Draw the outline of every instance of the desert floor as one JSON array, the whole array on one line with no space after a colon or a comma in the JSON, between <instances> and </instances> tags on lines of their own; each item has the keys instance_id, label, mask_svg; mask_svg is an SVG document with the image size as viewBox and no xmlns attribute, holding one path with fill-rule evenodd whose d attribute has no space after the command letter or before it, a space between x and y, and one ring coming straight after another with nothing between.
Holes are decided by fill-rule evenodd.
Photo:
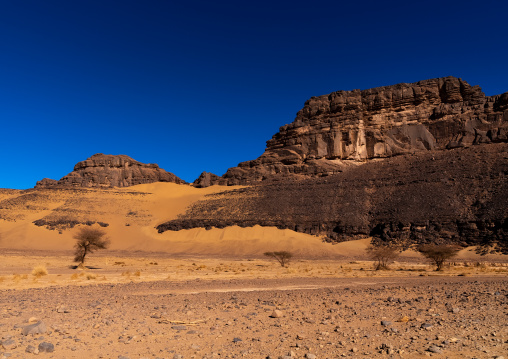
<instances>
[{"instance_id":1,"label":"desert floor","mask_svg":"<svg viewBox=\"0 0 508 359\"><path fill-rule=\"evenodd\" d=\"M346 357L369 358L417 358L430 356L438 358L496 358L508 354L508 265L502 255L485 260L468 253L439 273L421 259L407 255L392 265L390 271L373 271L373 263L364 259L313 259L295 258L287 269L264 257L179 256L162 253L111 251L96 252L90 256L85 269L72 269L72 251L24 251L3 249L0 258L0 328L3 357L26 358L35 355L51 358L270 358L331 358ZM22 335L30 324L45 323L39 333Z\"/></svg>"},{"instance_id":2,"label":"desert floor","mask_svg":"<svg viewBox=\"0 0 508 359\"><path fill-rule=\"evenodd\" d=\"M193 229L158 234L154 226L179 216L192 203L225 190L218 186L201 189L167 182L119 189L0 191L0 358L30 358L36 355L48 358L285 358L335 358L339 357L376 358L392 357L483 358L508 357L508 256L494 255L479 257L471 248L463 249L451 265L438 273L414 251L404 251L390 271L375 271L365 252L371 238L332 245L315 236L270 227ZM86 222L106 223L104 230L111 243L109 249L91 254L87 259L85 268L72 268L74 236ZM296 256L287 269L263 256L264 251L288 250ZM81 223L75 227L66 225L72 221Z\"/></svg>"}]
</instances>

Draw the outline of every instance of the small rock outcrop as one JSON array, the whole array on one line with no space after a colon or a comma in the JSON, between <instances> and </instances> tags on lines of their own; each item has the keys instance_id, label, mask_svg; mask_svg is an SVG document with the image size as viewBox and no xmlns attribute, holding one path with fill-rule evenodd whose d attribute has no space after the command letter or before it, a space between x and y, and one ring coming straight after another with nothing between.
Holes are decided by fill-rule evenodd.
<instances>
[{"instance_id":1,"label":"small rock outcrop","mask_svg":"<svg viewBox=\"0 0 508 359\"><path fill-rule=\"evenodd\" d=\"M198 178L193 182L193 186L200 188L208 187L214 184L225 185L227 184L227 181L216 175L212 173L206 172L202 172Z\"/></svg>"},{"instance_id":2,"label":"small rock outcrop","mask_svg":"<svg viewBox=\"0 0 508 359\"><path fill-rule=\"evenodd\" d=\"M281 127L279 132L268 141L265 152L258 159L240 163L237 167L231 168L219 179L212 180L210 184L248 184L280 176L293 177L319 177L343 171L346 167L371 160L424 151L443 150L494 142L508 142L508 94L486 97L479 86L471 86L460 78L448 77L421 81L409 84L405 83L365 90L341 91L309 99L292 123Z\"/></svg>"},{"instance_id":3,"label":"small rock outcrop","mask_svg":"<svg viewBox=\"0 0 508 359\"><path fill-rule=\"evenodd\" d=\"M58 181L46 178L37 182L36 188L67 187L124 187L147 183L160 182L171 182L181 184L186 182L176 176L162 169L156 164L145 164L137 161L126 155L114 155L96 154L85 160L76 164L73 171L59 180Z\"/></svg>"}]
</instances>

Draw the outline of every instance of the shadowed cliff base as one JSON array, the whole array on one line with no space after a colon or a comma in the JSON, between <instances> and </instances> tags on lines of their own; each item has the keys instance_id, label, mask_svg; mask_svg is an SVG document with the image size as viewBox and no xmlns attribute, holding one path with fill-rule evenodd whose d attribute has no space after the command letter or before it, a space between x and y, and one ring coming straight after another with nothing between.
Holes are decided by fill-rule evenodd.
<instances>
[{"instance_id":1,"label":"shadowed cliff base","mask_svg":"<svg viewBox=\"0 0 508 359\"><path fill-rule=\"evenodd\" d=\"M507 240L508 226L507 212L508 204L508 144L501 143L446 151L426 151L367 163L360 166L352 166L340 173L324 177L297 181L263 182L258 185L233 191L210 195L190 207L186 213L157 227L160 232L201 227L208 228L234 226L249 227L254 225L271 226L317 235L325 235L328 241L342 241L372 235L379 241L396 242L406 246L412 243L451 242L466 245L488 246L498 244L504 252L508 252Z\"/></svg>"}]
</instances>

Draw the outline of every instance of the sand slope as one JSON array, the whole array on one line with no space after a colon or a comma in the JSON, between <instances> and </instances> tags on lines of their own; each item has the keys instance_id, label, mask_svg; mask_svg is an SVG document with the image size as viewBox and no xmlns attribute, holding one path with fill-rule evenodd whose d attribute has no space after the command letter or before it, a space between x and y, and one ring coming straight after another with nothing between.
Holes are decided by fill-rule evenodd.
<instances>
[{"instance_id":1,"label":"sand slope","mask_svg":"<svg viewBox=\"0 0 508 359\"><path fill-rule=\"evenodd\" d=\"M250 228L231 227L223 229L206 230L202 228L159 234L154 227L158 224L175 218L193 202L204 199L206 195L240 188L215 186L202 189L171 183L153 183L118 189L105 189L53 190L47 189L11 192L6 192L0 203L0 247L14 249L67 250L72 248L75 241L72 236L82 224L66 229L65 222L73 220L81 222L92 221L107 223L105 230L111 242L110 249L115 250L146 251L163 251L168 253L214 255L249 255L260 256L264 251L288 250L297 255L312 257L333 257L348 254L338 245L325 244L320 238L288 230L257 226ZM41 219L65 223L51 230L44 226L36 226L33 222ZM351 249L351 242L344 248Z\"/></svg>"},{"instance_id":2,"label":"sand slope","mask_svg":"<svg viewBox=\"0 0 508 359\"><path fill-rule=\"evenodd\" d=\"M103 228L111 242L110 250L118 250L156 252L185 255L242 256L262 256L265 251L286 250L301 258L352 258L365 257L365 248L370 244L370 238L334 244L324 243L320 237L269 227L256 226L249 228L242 228L235 226L222 229L214 228L208 230L201 228L177 231L169 231L159 234L155 228L158 224L175 218L186 211L187 207L196 201L206 199L207 195L242 188L238 186L227 187L215 186L204 188L195 188L191 186L160 182L134 186L126 188L102 189L42 189L22 191L12 190L0 190L0 248L20 250L71 250L75 242L72 235L88 221L99 222L108 226ZM460 256L463 260L477 258L471 250L463 250ZM421 258L414 250L402 253L404 258ZM55 225L36 226L33 222L37 220L43 220ZM482 259L504 260L508 256L495 256ZM80 223L72 228L67 224L74 220Z\"/></svg>"}]
</instances>

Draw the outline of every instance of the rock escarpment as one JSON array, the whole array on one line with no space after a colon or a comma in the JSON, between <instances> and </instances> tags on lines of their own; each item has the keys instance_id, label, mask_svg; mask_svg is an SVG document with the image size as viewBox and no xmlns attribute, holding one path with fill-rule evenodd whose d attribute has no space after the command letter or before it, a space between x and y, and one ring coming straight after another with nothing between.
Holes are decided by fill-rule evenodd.
<instances>
[{"instance_id":1,"label":"rock escarpment","mask_svg":"<svg viewBox=\"0 0 508 359\"><path fill-rule=\"evenodd\" d=\"M230 168L221 178L212 180L210 184L246 184L264 180L276 176L312 176L317 177L343 171L348 165L366 162L370 160L423 151L443 150L494 142L506 142L508 138L508 94L486 97L479 86L472 86L458 78L446 77L409 84L405 83L365 90L339 91L326 95L310 98L292 123L281 127L279 132L268 141L264 154L255 160L240 163L238 167Z\"/></svg>"},{"instance_id":2,"label":"rock escarpment","mask_svg":"<svg viewBox=\"0 0 508 359\"><path fill-rule=\"evenodd\" d=\"M342 241L360 237L373 236L381 241L399 242L404 245L441 241L461 244L486 246L497 244L508 254L508 143L498 143L489 145L458 148L447 151L423 151L389 158L383 161L371 161L361 166L350 166L342 172L325 177L262 183L257 185L210 196L205 200L192 205L186 213L178 218L158 226L159 231L187 229L197 227L224 227L236 225L246 227L257 225L270 226L323 236L330 241Z\"/></svg>"},{"instance_id":3,"label":"rock escarpment","mask_svg":"<svg viewBox=\"0 0 508 359\"><path fill-rule=\"evenodd\" d=\"M156 164L145 164L137 161L125 155L114 155L96 154L85 160L76 164L73 171L59 180L58 181L46 178L37 182L36 188L65 187L125 187L139 184L157 182L171 182L180 184L186 182L172 174L162 169Z\"/></svg>"}]
</instances>

